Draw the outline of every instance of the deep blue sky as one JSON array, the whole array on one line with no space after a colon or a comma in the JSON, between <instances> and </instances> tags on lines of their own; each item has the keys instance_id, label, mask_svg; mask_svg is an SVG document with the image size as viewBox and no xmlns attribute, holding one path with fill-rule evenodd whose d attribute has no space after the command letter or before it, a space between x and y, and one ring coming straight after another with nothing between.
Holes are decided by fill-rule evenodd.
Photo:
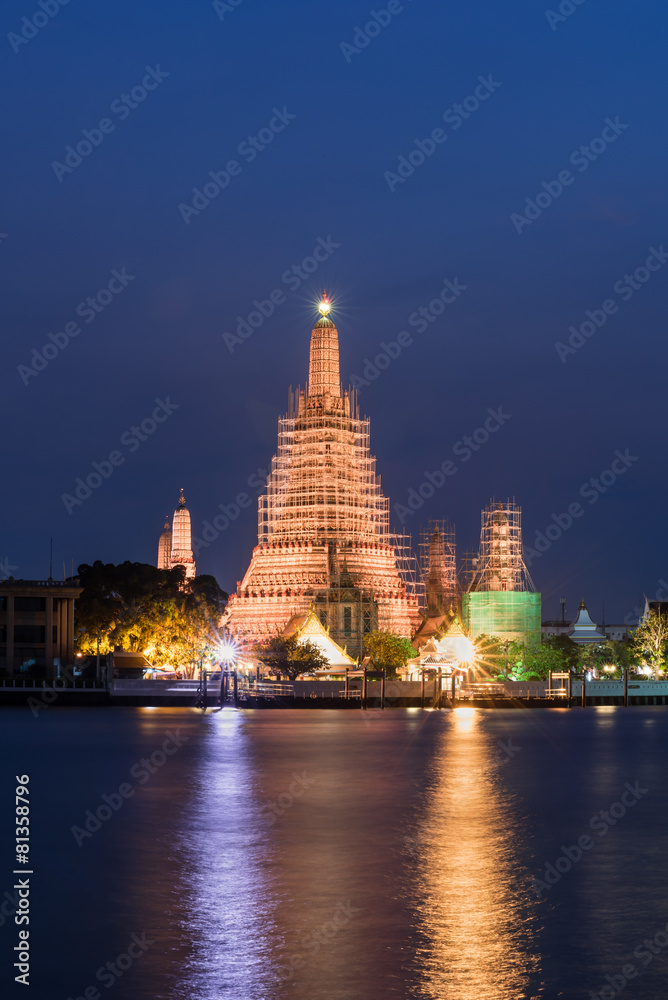
<instances>
[{"instance_id":1,"label":"deep blue sky","mask_svg":"<svg viewBox=\"0 0 668 1000\"><path fill-rule=\"evenodd\" d=\"M36 0L6 0L1 13L4 107L0 260L4 303L2 555L16 577L47 577L49 538L54 538L54 576L72 562L154 560L162 522L184 486L196 534L272 458L276 417L287 408L287 386L305 382L314 300L323 283L335 294L344 379L407 326L408 316L437 296L446 277L467 289L375 382L360 390L385 491L397 505L501 404L511 418L404 526L416 533L429 515L454 521L460 551L477 544L480 510L491 497L514 496L523 509L526 544L575 501L586 511L530 568L549 616L557 615L562 592L571 612L584 593L596 618L622 619L644 590L652 598L668 574L666 536L665 265L625 303L612 287L668 238L665 196L665 5L588 0L552 31L541 0L444 5L436 0L413 0L348 63L341 49L369 19L370 4L244 1L220 19L212 3L70 1L16 53L6 36L39 9ZM136 276L116 299L53 360L25 385L17 368L76 316L77 304L107 285L113 268ZM228 590L245 571L256 535L255 502L197 559ZM277 286L288 299L231 355L221 337ZM235 157L243 170L201 214L185 223L178 206ZM393 193L383 175L439 126L449 138ZM536 221L517 232L510 216L569 167L575 180ZM610 297L620 308L563 364L554 346ZM116 128L61 182L51 164L107 116ZM118 448L126 461L69 515L61 497ZM310 254L319 236L341 245L295 293L280 284L283 272ZM594 505L579 496L580 487L627 449L637 459ZM132 454L119 440L168 396L179 408ZM250 164L236 149L283 108L296 117ZM628 126L583 173L568 158L616 118ZM500 86L456 131L442 117L489 75ZM143 80L148 65L169 74L123 121L109 106Z\"/></svg>"}]
</instances>

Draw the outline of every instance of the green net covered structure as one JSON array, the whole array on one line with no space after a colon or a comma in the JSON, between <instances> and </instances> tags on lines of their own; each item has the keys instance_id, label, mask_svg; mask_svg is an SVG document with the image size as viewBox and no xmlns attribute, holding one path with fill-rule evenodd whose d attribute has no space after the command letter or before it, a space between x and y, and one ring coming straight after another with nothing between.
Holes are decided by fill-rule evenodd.
<instances>
[{"instance_id":1,"label":"green net covered structure","mask_svg":"<svg viewBox=\"0 0 668 1000\"><path fill-rule=\"evenodd\" d=\"M502 503L493 502L482 512L480 546L466 591L462 596L462 615L469 634L473 639L482 634L513 640L541 634L541 596L536 591L524 561L521 524L521 509L512 501L508 500Z\"/></svg>"},{"instance_id":2,"label":"green net covered structure","mask_svg":"<svg viewBox=\"0 0 668 1000\"><path fill-rule=\"evenodd\" d=\"M481 635L489 635L511 640L520 639L528 635L541 636L541 595L535 592L483 591L476 591L462 594L462 613L468 632L473 639Z\"/></svg>"}]
</instances>

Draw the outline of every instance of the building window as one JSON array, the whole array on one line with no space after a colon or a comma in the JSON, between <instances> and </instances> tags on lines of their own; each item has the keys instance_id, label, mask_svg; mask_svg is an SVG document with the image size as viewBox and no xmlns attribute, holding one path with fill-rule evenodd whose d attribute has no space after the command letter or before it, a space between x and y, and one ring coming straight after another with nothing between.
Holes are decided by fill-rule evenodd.
<instances>
[{"instance_id":1,"label":"building window","mask_svg":"<svg viewBox=\"0 0 668 1000\"><path fill-rule=\"evenodd\" d=\"M37 612L46 610L46 599L37 597L21 597L17 596L14 603L16 615L22 612Z\"/></svg>"},{"instance_id":2,"label":"building window","mask_svg":"<svg viewBox=\"0 0 668 1000\"><path fill-rule=\"evenodd\" d=\"M372 629L371 628L372 623L371 618L371 610L363 610L363 633L366 634L370 633Z\"/></svg>"},{"instance_id":3,"label":"building window","mask_svg":"<svg viewBox=\"0 0 668 1000\"><path fill-rule=\"evenodd\" d=\"M52 625L52 644L56 644L58 640L58 630L56 625Z\"/></svg>"},{"instance_id":4,"label":"building window","mask_svg":"<svg viewBox=\"0 0 668 1000\"><path fill-rule=\"evenodd\" d=\"M45 626L35 625L16 625L14 629L14 642L17 644L45 644Z\"/></svg>"},{"instance_id":5,"label":"building window","mask_svg":"<svg viewBox=\"0 0 668 1000\"><path fill-rule=\"evenodd\" d=\"M349 637L352 633L352 609L349 607L343 607L343 635Z\"/></svg>"},{"instance_id":6,"label":"building window","mask_svg":"<svg viewBox=\"0 0 668 1000\"><path fill-rule=\"evenodd\" d=\"M3 611L7 610L7 597L5 596L0 596L0 611Z\"/></svg>"},{"instance_id":7,"label":"building window","mask_svg":"<svg viewBox=\"0 0 668 1000\"><path fill-rule=\"evenodd\" d=\"M0 625L0 644L6 644L7 629L6 625Z\"/></svg>"}]
</instances>

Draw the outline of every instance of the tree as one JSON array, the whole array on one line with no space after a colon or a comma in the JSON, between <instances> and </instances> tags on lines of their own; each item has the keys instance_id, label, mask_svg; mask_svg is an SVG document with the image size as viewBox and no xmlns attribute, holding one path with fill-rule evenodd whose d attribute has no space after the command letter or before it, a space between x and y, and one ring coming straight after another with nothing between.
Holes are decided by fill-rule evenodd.
<instances>
[{"instance_id":1,"label":"tree","mask_svg":"<svg viewBox=\"0 0 668 1000\"><path fill-rule=\"evenodd\" d=\"M227 597L212 576L202 575L187 582L183 566L164 571L147 564L126 562L117 566L97 561L91 566L85 564L77 568L83 591L75 606L75 638L77 651L87 654L95 653L99 644L100 653L105 654L116 648L144 653L152 663L183 668L187 674L192 674L196 662L203 658L215 658L218 642L218 623Z\"/></svg>"},{"instance_id":2,"label":"tree","mask_svg":"<svg viewBox=\"0 0 668 1000\"><path fill-rule=\"evenodd\" d=\"M366 635L364 641L365 653L371 657L376 665L386 668L390 674L395 674L398 667L405 665L408 660L414 658L417 654L410 641L406 638L390 632L375 629Z\"/></svg>"},{"instance_id":3,"label":"tree","mask_svg":"<svg viewBox=\"0 0 668 1000\"><path fill-rule=\"evenodd\" d=\"M579 666L580 647L570 636L564 635L556 635L543 638L543 645L552 649L559 651L562 655L562 670L572 671L576 671Z\"/></svg>"},{"instance_id":4,"label":"tree","mask_svg":"<svg viewBox=\"0 0 668 1000\"><path fill-rule=\"evenodd\" d=\"M638 626L632 638L632 647L637 656L644 660L652 667L655 674L663 668L668 642L668 617L655 610L650 610L643 620Z\"/></svg>"},{"instance_id":5,"label":"tree","mask_svg":"<svg viewBox=\"0 0 668 1000\"><path fill-rule=\"evenodd\" d=\"M515 640L509 643L508 650L508 679L518 681L547 680L550 672L564 672L569 670L568 653L547 640L543 641L537 636L529 636L524 640Z\"/></svg>"},{"instance_id":6,"label":"tree","mask_svg":"<svg viewBox=\"0 0 668 1000\"><path fill-rule=\"evenodd\" d=\"M326 667L328 662L324 654L318 646L310 640L300 641L296 635L285 637L276 635L255 645L253 652L258 659L275 673L281 676L286 675L293 681L300 673L309 672Z\"/></svg>"}]
</instances>

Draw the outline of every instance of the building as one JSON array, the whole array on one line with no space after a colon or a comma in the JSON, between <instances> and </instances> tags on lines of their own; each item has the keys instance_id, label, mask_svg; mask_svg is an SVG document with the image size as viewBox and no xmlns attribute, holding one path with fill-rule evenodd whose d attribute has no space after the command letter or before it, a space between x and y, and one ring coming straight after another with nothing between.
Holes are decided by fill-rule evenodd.
<instances>
[{"instance_id":1,"label":"building","mask_svg":"<svg viewBox=\"0 0 668 1000\"><path fill-rule=\"evenodd\" d=\"M333 640L313 609L305 613L293 616L281 634L286 638L295 636L298 643L310 642L317 646L327 661L327 669L351 667L355 666L355 660Z\"/></svg>"},{"instance_id":2,"label":"building","mask_svg":"<svg viewBox=\"0 0 668 1000\"><path fill-rule=\"evenodd\" d=\"M565 598L561 598L562 612L561 619L542 621L542 632L545 637L560 636L568 636L574 638L573 633L576 622L565 618ZM634 631L635 626L627 623L621 624L611 624L605 622L605 611L603 608L603 622L599 625L595 625L596 631L603 635L603 640L619 641L623 640L628 634Z\"/></svg>"},{"instance_id":3,"label":"building","mask_svg":"<svg viewBox=\"0 0 668 1000\"><path fill-rule=\"evenodd\" d=\"M258 543L253 551L250 565L228 605L228 626L233 633L253 640L279 633L291 618L315 605L320 622L339 645L346 646L353 656L361 656L364 636L375 627L410 637L419 622L417 599L407 569L410 563L406 539L389 533L389 500L383 495L374 457L370 453L370 421L360 416L354 389L341 390L338 330L328 315L331 305L324 295L319 307L321 314L311 333L308 386L291 394L289 412L278 421L278 445L265 491L258 501Z\"/></svg>"},{"instance_id":4,"label":"building","mask_svg":"<svg viewBox=\"0 0 668 1000\"><path fill-rule=\"evenodd\" d=\"M192 547L192 537L190 513L186 505L183 489L181 489L178 504L173 516L172 529L170 530L168 516L159 539L157 565L158 569L172 569L179 565L185 566L186 579L193 579L196 574L196 565L194 559Z\"/></svg>"},{"instance_id":5,"label":"building","mask_svg":"<svg viewBox=\"0 0 668 1000\"><path fill-rule=\"evenodd\" d=\"M450 676L454 671L466 669L474 664L476 655L474 644L466 633L459 618L455 615L441 638L431 637L421 645L417 656L407 661L406 666L398 669L399 676L406 680L420 680L423 671L439 671L446 676Z\"/></svg>"},{"instance_id":6,"label":"building","mask_svg":"<svg viewBox=\"0 0 668 1000\"><path fill-rule=\"evenodd\" d=\"M0 672L5 676L18 675L22 672L44 672L46 677L58 677L61 669L74 663L74 603L82 591L77 579L61 583L52 580L38 581L8 579L0 582Z\"/></svg>"},{"instance_id":7,"label":"building","mask_svg":"<svg viewBox=\"0 0 668 1000\"><path fill-rule=\"evenodd\" d=\"M589 644L602 643L606 641L606 635L601 631L599 631L596 625L591 618L585 604L584 599L582 599L577 617L570 632L568 634L573 641L579 644Z\"/></svg>"},{"instance_id":8,"label":"building","mask_svg":"<svg viewBox=\"0 0 668 1000\"><path fill-rule=\"evenodd\" d=\"M462 597L462 612L466 629L473 639L482 634L509 640L520 640L530 635L541 636L541 596L535 589L524 561L521 524L521 508L509 500L503 503L492 503L482 512L480 548L472 569L468 590Z\"/></svg>"},{"instance_id":9,"label":"building","mask_svg":"<svg viewBox=\"0 0 668 1000\"><path fill-rule=\"evenodd\" d=\"M167 570L171 568L172 532L169 523L169 519L167 514L165 521L164 529L159 539L158 550L157 568L163 570Z\"/></svg>"},{"instance_id":10,"label":"building","mask_svg":"<svg viewBox=\"0 0 668 1000\"><path fill-rule=\"evenodd\" d=\"M460 604L457 578L456 553L454 529L448 522L442 521L430 520L427 530L422 530L420 544L422 581L424 596L422 611L423 619L412 639L413 648L418 649L431 639L442 638L455 615L455 610Z\"/></svg>"}]
</instances>

